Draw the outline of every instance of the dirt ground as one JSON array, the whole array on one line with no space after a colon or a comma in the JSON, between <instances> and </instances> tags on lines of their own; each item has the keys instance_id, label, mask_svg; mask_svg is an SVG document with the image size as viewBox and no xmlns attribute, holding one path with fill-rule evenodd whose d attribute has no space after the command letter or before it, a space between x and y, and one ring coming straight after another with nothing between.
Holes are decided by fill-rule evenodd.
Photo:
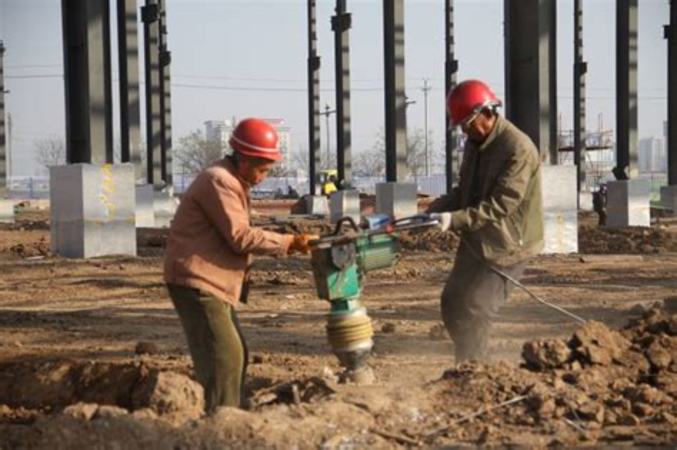
<instances>
[{"instance_id":1,"label":"dirt ground","mask_svg":"<svg viewBox=\"0 0 677 450\"><path fill-rule=\"evenodd\" d=\"M403 237L403 259L395 268L368 273L363 299L376 329L375 346L370 362L378 381L370 386L337 383L339 367L325 340L325 317L329 304L316 298L308 257L258 258L250 301L239 312L250 353L247 409L222 408L214 416L202 416L202 389L194 380L182 330L161 281L161 265L166 230L138 230L139 256L68 260L49 254L49 227L46 212L22 211L15 225L0 225L0 449L41 448L343 448L448 447L485 445L498 447L595 446L675 447L677 440L677 320L674 300L664 300L677 294L677 223L666 221L646 229L606 230L595 227L593 217L581 216L580 254L538 257L528 268L523 282L537 294L591 321L583 326L515 291L501 312L491 344L492 364L455 364L452 345L441 324L438 309L439 295L454 261L455 237L432 231ZM329 231L328 224L308 220L282 224L262 218L270 228Z\"/></svg>"}]
</instances>

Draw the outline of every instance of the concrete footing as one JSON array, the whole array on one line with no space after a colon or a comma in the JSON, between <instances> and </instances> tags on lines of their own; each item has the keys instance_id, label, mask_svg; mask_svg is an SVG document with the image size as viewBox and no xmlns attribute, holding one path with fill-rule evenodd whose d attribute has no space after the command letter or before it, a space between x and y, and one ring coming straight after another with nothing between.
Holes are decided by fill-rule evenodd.
<instances>
[{"instance_id":1,"label":"concrete footing","mask_svg":"<svg viewBox=\"0 0 677 450\"><path fill-rule=\"evenodd\" d=\"M632 180L610 181L606 184L608 189L607 196L607 227L650 226L650 180L634 179Z\"/></svg>"},{"instance_id":2,"label":"concrete footing","mask_svg":"<svg viewBox=\"0 0 677 450\"><path fill-rule=\"evenodd\" d=\"M418 213L417 200L417 185L414 183L394 182L376 183L375 194L375 213L386 214L395 219L416 215Z\"/></svg>"},{"instance_id":3,"label":"concrete footing","mask_svg":"<svg viewBox=\"0 0 677 450\"><path fill-rule=\"evenodd\" d=\"M355 223L359 225L360 219L360 203L359 192L356 190L339 190L331 194L329 199L330 209L330 221L334 223L338 222L342 217L351 217Z\"/></svg>"},{"instance_id":4,"label":"concrete footing","mask_svg":"<svg viewBox=\"0 0 677 450\"><path fill-rule=\"evenodd\" d=\"M146 184L142 185L136 185L135 190L135 220L137 228L143 227L146 228L151 228L155 226L154 195L154 189L152 185Z\"/></svg>"},{"instance_id":5,"label":"concrete footing","mask_svg":"<svg viewBox=\"0 0 677 450\"><path fill-rule=\"evenodd\" d=\"M668 209L672 210L672 216L677 218L677 185L670 185L666 186L662 186L660 189L660 202L662 207Z\"/></svg>"},{"instance_id":6,"label":"concrete footing","mask_svg":"<svg viewBox=\"0 0 677 450\"><path fill-rule=\"evenodd\" d=\"M14 208L15 204L14 200L8 199L0 199L0 223L14 223L15 219L15 213Z\"/></svg>"},{"instance_id":7,"label":"concrete footing","mask_svg":"<svg viewBox=\"0 0 677 450\"><path fill-rule=\"evenodd\" d=\"M577 179L576 166L569 166L559 165L557 166L541 166L542 183L544 227L544 248L543 253L551 254L574 253L578 252L578 230Z\"/></svg>"},{"instance_id":8,"label":"concrete footing","mask_svg":"<svg viewBox=\"0 0 677 450\"><path fill-rule=\"evenodd\" d=\"M156 192L155 190L153 199L154 219L154 227L159 228L165 228L169 227L178 207L178 202L173 193L173 188L171 186Z\"/></svg>"},{"instance_id":9,"label":"concrete footing","mask_svg":"<svg viewBox=\"0 0 677 450\"><path fill-rule=\"evenodd\" d=\"M118 254L136 255L135 200L134 168L132 164L103 165L80 164L50 167L50 192L51 248L53 252L62 256L74 258L86 258Z\"/></svg>"},{"instance_id":10,"label":"concrete footing","mask_svg":"<svg viewBox=\"0 0 677 450\"><path fill-rule=\"evenodd\" d=\"M306 214L312 215L316 215L326 217L329 213L329 208L328 201L326 197L321 195L304 195L305 206L305 210Z\"/></svg>"}]
</instances>

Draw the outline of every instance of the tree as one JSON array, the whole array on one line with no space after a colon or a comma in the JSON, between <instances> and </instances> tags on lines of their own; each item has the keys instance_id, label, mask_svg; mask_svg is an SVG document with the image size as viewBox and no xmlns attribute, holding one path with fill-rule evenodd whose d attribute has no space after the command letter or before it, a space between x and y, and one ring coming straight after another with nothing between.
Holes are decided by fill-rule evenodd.
<instances>
[{"instance_id":1,"label":"tree","mask_svg":"<svg viewBox=\"0 0 677 450\"><path fill-rule=\"evenodd\" d=\"M382 129L376 134L376 140L370 149L357 153L354 158L353 171L355 175L362 176L385 176L385 141L384 130ZM415 128L407 137L407 163L409 172L413 177L424 175L426 166L425 143L425 135L423 130L419 128ZM433 147L432 132L429 132L428 137L429 161L430 167L432 170L434 158L431 150Z\"/></svg>"},{"instance_id":2,"label":"tree","mask_svg":"<svg viewBox=\"0 0 677 450\"><path fill-rule=\"evenodd\" d=\"M66 162L66 154L65 143L62 139L55 137L46 138L38 140L34 142L36 160L40 165L44 171L49 172L49 167L53 166L64 165Z\"/></svg>"},{"instance_id":3,"label":"tree","mask_svg":"<svg viewBox=\"0 0 677 450\"><path fill-rule=\"evenodd\" d=\"M207 167L215 161L220 159L225 155L220 143L221 142L205 139L199 130L195 130L188 135L178 139L178 144L176 148L174 156L178 164L181 168L181 173L186 174L197 174Z\"/></svg>"}]
</instances>

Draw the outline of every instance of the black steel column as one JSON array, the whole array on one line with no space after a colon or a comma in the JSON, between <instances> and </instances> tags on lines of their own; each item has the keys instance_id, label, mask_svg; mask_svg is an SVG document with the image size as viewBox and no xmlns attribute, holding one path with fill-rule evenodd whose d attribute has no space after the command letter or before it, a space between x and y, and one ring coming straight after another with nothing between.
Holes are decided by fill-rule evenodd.
<instances>
[{"instance_id":1,"label":"black steel column","mask_svg":"<svg viewBox=\"0 0 677 450\"><path fill-rule=\"evenodd\" d=\"M87 163L100 164L113 162L112 129L112 101L110 59L110 17L108 0L62 0L62 25L64 41L64 66L66 109L66 155L68 163Z\"/></svg>"},{"instance_id":2,"label":"black steel column","mask_svg":"<svg viewBox=\"0 0 677 450\"><path fill-rule=\"evenodd\" d=\"M137 0L117 0L118 55L119 68L120 121L121 162L132 162L135 169L135 180L143 177L141 164L140 133L140 106L138 46L137 5Z\"/></svg>"},{"instance_id":3,"label":"black steel column","mask_svg":"<svg viewBox=\"0 0 677 450\"><path fill-rule=\"evenodd\" d=\"M586 119L585 94L585 75L587 71L587 64L583 59L583 15L582 0L574 0L574 64L573 77L574 115L573 120L574 134L573 138L574 162L577 167L577 184L579 193L585 182L586 177L585 168L585 153L586 143L585 138L586 130L585 123Z\"/></svg>"},{"instance_id":4,"label":"black steel column","mask_svg":"<svg viewBox=\"0 0 677 450\"><path fill-rule=\"evenodd\" d=\"M404 53L404 0L383 0L384 24L384 51L385 59L384 63L385 81L385 134L386 168L386 181L391 182L404 181L408 173L407 162L406 109Z\"/></svg>"},{"instance_id":5,"label":"black steel column","mask_svg":"<svg viewBox=\"0 0 677 450\"><path fill-rule=\"evenodd\" d=\"M454 23L454 0L445 0L445 101L446 106L446 97L457 83L458 62L455 58ZM455 169L454 159L458 159L458 150L456 149L457 139L457 134L454 128L450 127L450 116L447 108L445 106L445 128L446 132L445 149L446 192L451 193L455 181L454 176Z\"/></svg>"},{"instance_id":6,"label":"black steel column","mask_svg":"<svg viewBox=\"0 0 677 450\"><path fill-rule=\"evenodd\" d=\"M668 82L667 93L668 97L667 128L667 148L668 170L668 185L677 185L677 0L670 0L670 22L664 29L664 35L668 42Z\"/></svg>"},{"instance_id":7,"label":"black steel column","mask_svg":"<svg viewBox=\"0 0 677 450\"><path fill-rule=\"evenodd\" d=\"M171 54L167 46L167 18L166 14L167 4L167 0L158 0L160 28L159 59L160 101L161 155L161 175L165 185L170 186L173 184L172 177L172 132L171 109L171 79L170 74Z\"/></svg>"},{"instance_id":8,"label":"black steel column","mask_svg":"<svg viewBox=\"0 0 677 450\"><path fill-rule=\"evenodd\" d=\"M334 33L335 73L336 93L336 127L338 177L343 186L351 186L351 135L350 112L350 66L349 31L351 24L351 14L346 12L346 0L336 0L335 15L331 20L332 29Z\"/></svg>"},{"instance_id":9,"label":"black steel column","mask_svg":"<svg viewBox=\"0 0 677 450\"><path fill-rule=\"evenodd\" d=\"M547 3L546 9L549 19L549 23L547 31L549 48L548 52L549 64L549 81L548 85L549 97L549 109L550 113L549 120L549 159L551 165L557 165L559 161L558 123L557 80L557 5L556 7L557 0L552 0Z\"/></svg>"},{"instance_id":10,"label":"black steel column","mask_svg":"<svg viewBox=\"0 0 677 450\"><path fill-rule=\"evenodd\" d=\"M506 115L512 121L532 139L541 153L549 152L551 143L550 135L551 121L556 120L556 114L552 114L550 102L551 95L550 78L551 62L549 29L551 20L550 9L554 7L554 0L505 0L506 55L505 59L506 73Z\"/></svg>"},{"instance_id":11,"label":"black steel column","mask_svg":"<svg viewBox=\"0 0 677 450\"><path fill-rule=\"evenodd\" d=\"M162 178L162 164L161 147L162 143L161 114L160 70L159 57L159 8L156 0L146 0L146 4L141 10L142 18L144 25L145 89L146 121L146 143L147 149L146 154L147 182L159 188L164 185Z\"/></svg>"},{"instance_id":12,"label":"black steel column","mask_svg":"<svg viewBox=\"0 0 677 450\"><path fill-rule=\"evenodd\" d=\"M320 123L320 58L317 54L316 6L316 0L308 0L307 6L308 12L308 102L309 162L309 195L319 195L320 191L318 185L321 160Z\"/></svg>"},{"instance_id":13,"label":"black steel column","mask_svg":"<svg viewBox=\"0 0 677 450\"><path fill-rule=\"evenodd\" d=\"M638 117L637 88L638 35L637 18L637 0L616 0L616 125L617 165L613 172L618 180L626 177L633 178L638 175L638 155L637 124Z\"/></svg>"},{"instance_id":14,"label":"black steel column","mask_svg":"<svg viewBox=\"0 0 677 450\"><path fill-rule=\"evenodd\" d=\"M4 78L4 57L5 49L3 41L0 39L0 189L4 188L8 186L7 154L6 145L6 136L5 113L5 100L4 93L5 95Z\"/></svg>"}]
</instances>

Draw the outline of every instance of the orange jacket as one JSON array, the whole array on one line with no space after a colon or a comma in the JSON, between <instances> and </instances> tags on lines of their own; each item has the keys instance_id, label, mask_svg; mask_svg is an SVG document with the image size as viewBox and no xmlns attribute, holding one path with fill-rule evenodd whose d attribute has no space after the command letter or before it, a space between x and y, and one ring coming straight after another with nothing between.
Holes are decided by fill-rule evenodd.
<instances>
[{"instance_id":1,"label":"orange jacket","mask_svg":"<svg viewBox=\"0 0 677 450\"><path fill-rule=\"evenodd\" d=\"M211 294L224 301L234 305L238 304L244 279L251 261L251 253L283 256L287 254L294 235L274 233L250 226L250 205L249 188L236 174L231 158L225 158L200 173L184 194L171 225L167 242L164 266L164 282L196 288Z\"/></svg>"}]
</instances>

